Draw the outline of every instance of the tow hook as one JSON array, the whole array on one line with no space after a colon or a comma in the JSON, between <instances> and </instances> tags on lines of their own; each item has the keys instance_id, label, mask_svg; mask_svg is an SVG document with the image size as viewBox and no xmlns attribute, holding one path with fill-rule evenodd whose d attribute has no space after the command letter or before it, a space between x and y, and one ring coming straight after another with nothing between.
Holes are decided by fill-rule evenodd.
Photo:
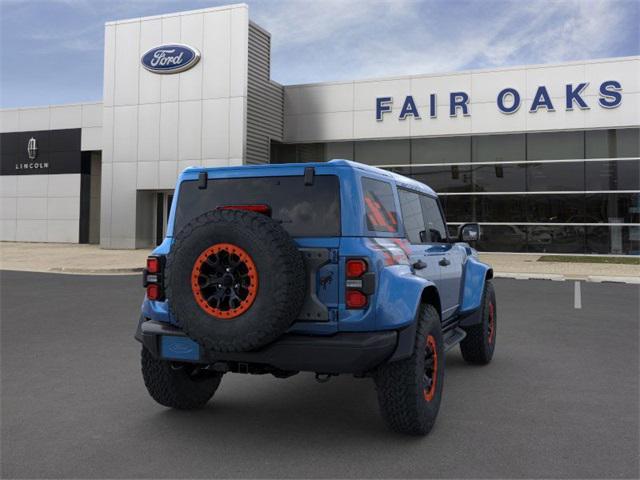
<instances>
[{"instance_id":1,"label":"tow hook","mask_svg":"<svg viewBox=\"0 0 640 480\"><path fill-rule=\"evenodd\" d=\"M329 374L320 373L316 373L315 376L316 381L319 383L324 383L328 382L333 375Z\"/></svg>"}]
</instances>

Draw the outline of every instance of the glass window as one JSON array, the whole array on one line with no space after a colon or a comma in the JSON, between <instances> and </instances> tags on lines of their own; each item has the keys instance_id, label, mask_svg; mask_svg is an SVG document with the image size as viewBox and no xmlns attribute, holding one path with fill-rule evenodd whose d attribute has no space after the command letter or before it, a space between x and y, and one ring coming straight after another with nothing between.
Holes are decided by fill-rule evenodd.
<instances>
[{"instance_id":1,"label":"glass window","mask_svg":"<svg viewBox=\"0 0 640 480\"><path fill-rule=\"evenodd\" d=\"M398 189L403 223L408 240L414 244L418 244L423 243L421 233L426 231L425 226L424 218L421 205L420 197L417 193L402 189Z\"/></svg>"},{"instance_id":2,"label":"glass window","mask_svg":"<svg viewBox=\"0 0 640 480\"><path fill-rule=\"evenodd\" d=\"M446 241L447 237L447 231L437 199L424 195L420 195L427 235L427 242L437 243Z\"/></svg>"},{"instance_id":3,"label":"glass window","mask_svg":"<svg viewBox=\"0 0 640 480\"><path fill-rule=\"evenodd\" d=\"M640 255L640 227L636 226L631 226L627 227L621 226L586 227L586 253L605 254L617 254Z\"/></svg>"},{"instance_id":4,"label":"glass window","mask_svg":"<svg viewBox=\"0 0 640 480\"><path fill-rule=\"evenodd\" d=\"M445 214L446 222L472 222L476 219L474 196L468 195L445 195L440 197Z\"/></svg>"},{"instance_id":5,"label":"glass window","mask_svg":"<svg viewBox=\"0 0 640 480\"><path fill-rule=\"evenodd\" d=\"M526 160L526 139L525 134L510 134L508 135L486 135L473 137L472 162L496 162Z\"/></svg>"},{"instance_id":6,"label":"glass window","mask_svg":"<svg viewBox=\"0 0 640 480\"><path fill-rule=\"evenodd\" d=\"M527 173L528 191L584 191L585 181L585 162L569 162L565 163L529 163L527 166Z\"/></svg>"},{"instance_id":7,"label":"glass window","mask_svg":"<svg viewBox=\"0 0 640 480\"><path fill-rule=\"evenodd\" d=\"M523 195L478 195L475 200L476 221L481 222L526 222L527 200L527 196Z\"/></svg>"},{"instance_id":8,"label":"glass window","mask_svg":"<svg viewBox=\"0 0 640 480\"><path fill-rule=\"evenodd\" d=\"M409 140L380 140L376 141L361 141L355 142L355 149L354 160L361 163L372 165L410 164L410 145Z\"/></svg>"},{"instance_id":9,"label":"glass window","mask_svg":"<svg viewBox=\"0 0 640 480\"><path fill-rule=\"evenodd\" d=\"M435 138L411 139L411 164L417 164L448 163L471 162L471 137L447 137Z\"/></svg>"},{"instance_id":10,"label":"glass window","mask_svg":"<svg viewBox=\"0 0 640 480\"><path fill-rule=\"evenodd\" d=\"M599 130L589 131L585 132L585 146L586 144L585 158L608 158L631 157L640 157L640 129L635 129L619 129Z\"/></svg>"},{"instance_id":11,"label":"glass window","mask_svg":"<svg viewBox=\"0 0 640 480\"><path fill-rule=\"evenodd\" d=\"M367 226L370 231L389 232L396 232L398 229L396 207L391 184L381 181L363 177L362 182L366 212L366 218Z\"/></svg>"},{"instance_id":12,"label":"glass window","mask_svg":"<svg viewBox=\"0 0 640 480\"><path fill-rule=\"evenodd\" d=\"M480 238L477 243L477 249L481 251L504 252L527 252L527 227L519 225L481 225L481 233Z\"/></svg>"},{"instance_id":13,"label":"glass window","mask_svg":"<svg viewBox=\"0 0 640 480\"><path fill-rule=\"evenodd\" d=\"M586 194L586 223L640 223L640 193L615 193L611 194Z\"/></svg>"},{"instance_id":14,"label":"glass window","mask_svg":"<svg viewBox=\"0 0 640 480\"><path fill-rule=\"evenodd\" d=\"M585 198L584 194L574 194L542 195L527 195L527 202L528 222L552 223L584 223L584 204Z\"/></svg>"},{"instance_id":15,"label":"glass window","mask_svg":"<svg viewBox=\"0 0 640 480\"><path fill-rule=\"evenodd\" d=\"M587 162L585 167L586 185L586 190L590 191L597 190L636 190L640 188L640 160L615 160L617 161Z\"/></svg>"},{"instance_id":16,"label":"glass window","mask_svg":"<svg viewBox=\"0 0 640 480\"><path fill-rule=\"evenodd\" d=\"M535 133L527 134L527 160L533 160L575 159L584 159L584 132L576 131L578 132L557 132Z\"/></svg>"},{"instance_id":17,"label":"glass window","mask_svg":"<svg viewBox=\"0 0 640 480\"><path fill-rule=\"evenodd\" d=\"M534 226L528 226L528 249L531 252L544 253L584 253L585 249L585 228L580 226L545 226L538 225Z\"/></svg>"},{"instance_id":18,"label":"glass window","mask_svg":"<svg viewBox=\"0 0 640 480\"><path fill-rule=\"evenodd\" d=\"M339 159L354 160L354 142L335 142L331 143L325 143L325 156L324 160L329 161L333 159Z\"/></svg>"},{"instance_id":19,"label":"glass window","mask_svg":"<svg viewBox=\"0 0 640 480\"><path fill-rule=\"evenodd\" d=\"M430 167L412 167L412 178L429 186L438 193L459 192L472 192L472 182L471 167L465 166L432 166Z\"/></svg>"},{"instance_id":20,"label":"glass window","mask_svg":"<svg viewBox=\"0 0 640 480\"><path fill-rule=\"evenodd\" d=\"M515 165L511 164L507 165L493 164L495 165L482 165L473 167L473 177L474 191L483 192L502 192L517 191L522 192L526 190L526 168L525 164L521 164Z\"/></svg>"},{"instance_id":21,"label":"glass window","mask_svg":"<svg viewBox=\"0 0 640 480\"><path fill-rule=\"evenodd\" d=\"M339 179L333 175L315 175L313 185L305 185L302 176L217 179L210 179L207 189L198 189L198 180L181 182L177 206L174 233L178 233L191 219L224 205L266 204L271 208L272 218L280 223L291 236L297 237L320 236L339 236L341 231Z\"/></svg>"}]
</instances>

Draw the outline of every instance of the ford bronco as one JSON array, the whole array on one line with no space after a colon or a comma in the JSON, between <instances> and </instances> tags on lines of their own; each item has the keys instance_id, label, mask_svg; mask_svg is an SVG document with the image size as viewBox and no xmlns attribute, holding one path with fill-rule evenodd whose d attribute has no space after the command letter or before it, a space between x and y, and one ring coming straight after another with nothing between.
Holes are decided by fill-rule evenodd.
<instances>
[{"instance_id":1,"label":"ford bronco","mask_svg":"<svg viewBox=\"0 0 640 480\"><path fill-rule=\"evenodd\" d=\"M202 408L215 393L225 373L271 374L282 379L302 371L314 372L319 380L346 373L374 379L383 418L391 429L404 433L423 435L431 431L440 406L445 368L445 352L459 344L465 361L485 365L492 360L495 345L497 312L491 267L479 261L476 251L467 243L479 240L478 224L461 225L454 239L449 234L437 194L424 184L392 172L344 160L333 160L325 163L290 164L213 168L189 168L179 176L165 238L148 259L142 282L146 290L136 337L142 344L142 375L150 395L161 405L179 409Z\"/></svg>"}]
</instances>

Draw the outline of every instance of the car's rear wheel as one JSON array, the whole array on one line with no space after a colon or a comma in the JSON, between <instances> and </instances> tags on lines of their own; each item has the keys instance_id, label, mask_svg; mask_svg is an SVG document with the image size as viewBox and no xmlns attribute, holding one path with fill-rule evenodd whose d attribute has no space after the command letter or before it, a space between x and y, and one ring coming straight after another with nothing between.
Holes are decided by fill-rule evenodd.
<instances>
[{"instance_id":1,"label":"car's rear wheel","mask_svg":"<svg viewBox=\"0 0 640 480\"><path fill-rule=\"evenodd\" d=\"M213 396L220 384L223 374L201 369L195 364L171 362L157 359L143 346L141 357L142 372L145 385L150 395L155 401L164 406L177 409L195 409L203 407Z\"/></svg>"},{"instance_id":2,"label":"car's rear wheel","mask_svg":"<svg viewBox=\"0 0 640 480\"><path fill-rule=\"evenodd\" d=\"M466 362L481 365L488 364L492 359L495 348L497 329L497 311L495 291L491 281L486 280L483 295L481 318L481 323L465 328L467 335L460 345L462 355Z\"/></svg>"},{"instance_id":3,"label":"car's rear wheel","mask_svg":"<svg viewBox=\"0 0 640 480\"><path fill-rule=\"evenodd\" d=\"M386 364L378 368L374 375L382 416L391 429L398 432L415 435L426 435L433 427L438 413L442 395L444 375L444 347L438 311L431 305L423 304L420 309L413 355L407 359Z\"/></svg>"}]
</instances>

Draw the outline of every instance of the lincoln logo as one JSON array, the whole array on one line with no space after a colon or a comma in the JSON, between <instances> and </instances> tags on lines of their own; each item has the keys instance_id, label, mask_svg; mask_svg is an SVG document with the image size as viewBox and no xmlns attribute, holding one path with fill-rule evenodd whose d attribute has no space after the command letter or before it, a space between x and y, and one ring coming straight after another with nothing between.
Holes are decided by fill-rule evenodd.
<instances>
[{"instance_id":1,"label":"lincoln logo","mask_svg":"<svg viewBox=\"0 0 640 480\"><path fill-rule=\"evenodd\" d=\"M35 138L31 137L28 142L27 149L28 156L29 160L33 161L37 158L38 152L37 142Z\"/></svg>"},{"instance_id":2,"label":"lincoln logo","mask_svg":"<svg viewBox=\"0 0 640 480\"><path fill-rule=\"evenodd\" d=\"M155 47L147 51L141 58L141 62L144 68L153 73L165 74L182 72L192 67L197 64L200 58L200 52L196 49L187 45L177 44L165 45Z\"/></svg>"}]
</instances>

